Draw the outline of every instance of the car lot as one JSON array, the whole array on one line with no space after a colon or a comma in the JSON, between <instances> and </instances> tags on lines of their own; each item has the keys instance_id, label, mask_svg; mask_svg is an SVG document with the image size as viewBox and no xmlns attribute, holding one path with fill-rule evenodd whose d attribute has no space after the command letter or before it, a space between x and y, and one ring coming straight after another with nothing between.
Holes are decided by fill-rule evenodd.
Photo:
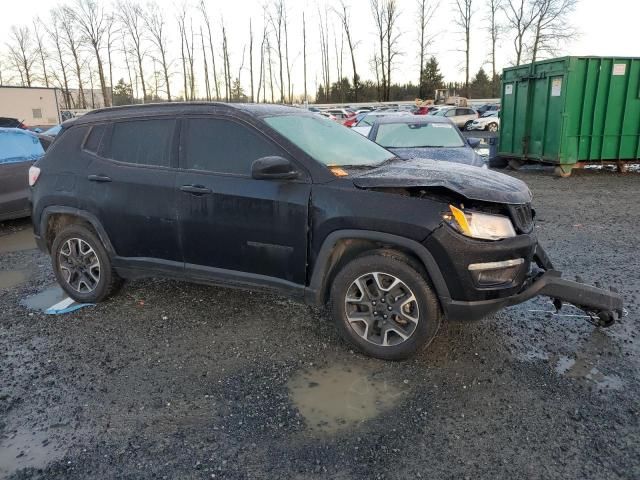
<instances>
[{"instance_id":1,"label":"car lot","mask_svg":"<svg viewBox=\"0 0 640 480\"><path fill-rule=\"evenodd\" d=\"M381 362L350 352L340 340L326 312L268 295L168 281L135 281L108 302L65 315L49 316L23 308L19 302L54 282L48 258L35 249L26 220L4 222L0 232L0 478L398 478L556 478L631 479L640 477L640 344L639 331L640 259L637 253L640 218L637 207L639 175L581 170L568 179L555 179L546 171L534 169L513 174L530 184L538 217L538 235L557 266L565 275L617 288L625 298L628 316L608 330L598 330L582 319L531 310L551 310L543 301L529 302L473 324L446 323L428 350L406 363Z\"/></svg>"}]
</instances>

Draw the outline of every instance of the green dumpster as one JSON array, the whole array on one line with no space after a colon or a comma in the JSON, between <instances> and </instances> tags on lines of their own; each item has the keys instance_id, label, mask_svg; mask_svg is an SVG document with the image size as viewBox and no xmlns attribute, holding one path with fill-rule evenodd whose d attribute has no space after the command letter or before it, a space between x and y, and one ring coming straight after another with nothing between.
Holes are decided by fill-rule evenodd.
<instances>
[{"instance_id":1,"label":"green dumpster","mask_svg":"<svg viewBox=\"0 0 640 480\"><path fill-rule=\"evenodd\" d=\"M638 162L640 158L640 58L594 57L565 57L504 69L502 78L500 142L498 154L516 167L528 161L556 164L556 173L562 176L569 175L572 169L593 162L616 164L621 171L625 171L629 162Z\"/></svg>"}]
</instances>

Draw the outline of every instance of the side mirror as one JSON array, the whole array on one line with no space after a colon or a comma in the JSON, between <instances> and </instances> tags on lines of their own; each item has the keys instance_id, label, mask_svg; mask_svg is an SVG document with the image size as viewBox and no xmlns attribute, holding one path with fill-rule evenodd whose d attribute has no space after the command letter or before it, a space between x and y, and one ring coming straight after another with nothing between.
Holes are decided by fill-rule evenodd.
<instances>
[{"instance_id":1,"label":"side mirror","mask_svg":"<svg viewBox=\"0 0 640 480\"><path fill-rule=\"evenodd\" d=\"M289 160L279 156L268 156L257 159L252 163L251 172L252 178L257 179L293 179L298 178L299 174L292 163Z\"/></svg>"},{"instance_id":2,"label":"side mirror","mask_svg":"<svg viewBox=\"0 0 640 480\"><path fill-rule=\"evenodd\" d=\"M470 147L475 149L476 148L480 145L481 141L481 139L477 138L469 138L468 137L467 142Z\"/></svg>"}]
</instances>

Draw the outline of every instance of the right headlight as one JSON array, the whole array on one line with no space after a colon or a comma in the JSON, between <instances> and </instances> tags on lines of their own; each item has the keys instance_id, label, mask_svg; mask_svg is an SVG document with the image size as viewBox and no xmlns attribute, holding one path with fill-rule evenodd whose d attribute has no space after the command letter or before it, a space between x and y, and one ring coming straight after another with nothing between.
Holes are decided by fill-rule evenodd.
<instances>
[{"instance_id":1,"label":"right headlight","mask_svg":"<svg viewBox=\"0 0 640 480\"><path fill-rule=\"evenodd\" d=\"M498 240L517 236L511 220L507 217L502 215L497 215L475 212L464 211L452 205L449 205L450 212L446 212L442 217L448 224L461 233L467 236L474 238L488 240Z\"/></svg>"}]
</instances>

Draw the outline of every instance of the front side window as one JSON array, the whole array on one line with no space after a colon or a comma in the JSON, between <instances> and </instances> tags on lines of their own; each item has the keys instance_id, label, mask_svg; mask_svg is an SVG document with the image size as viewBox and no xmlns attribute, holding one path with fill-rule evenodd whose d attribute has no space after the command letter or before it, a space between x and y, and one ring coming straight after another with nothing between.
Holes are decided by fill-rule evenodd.
<instances>
[{"instance_id":1,"label":"front side window","mask_svg":"<svg viewBox=\"0 0 640 480\"><path fill-rule=\"evenodd\" d=\"M169 167L171 159L171 147L175 123L174 119L155 119L151 120L137 120L114 123L109 145L105 154L109 158L118 161L140 165Z\"/></svg>"},{"instance_id":2,"label":"front side window","mask_svg":"<svg viewBox=\"0 0 640 480\"><path fill-rule=\"evenodd\" d=\"M285 115L265 118L265 122L312 158L321 163L328 166L371 166L382 162L393 157L391 153L363 136L344 127L337 123L313 116L293 115Z\"/></svg>"},{"instance_id":3,"label":"front side window","mask_svg":"<svg viewBox=\"0 0 640 480\"><path fill-rule=\"evenodd\" d=\"M257 159L268 156L283 156L283 150L250 127L230 120L213 118L193 118L186 120L183 133L182 152L185 168L219 173L245 175L250 175L252 163Z\"/></svg>"},{"instance_id":4,"label":"front side window","mask_svg":"<svg viewBox=\"0 0 640 480\"><path fill-rule=\"evenodd\" d=\"M454 126L448 123L401 123L379 124L375 142L386 148L431 147L462 147L464 143Z\"/></svg>"}]
</instances>

